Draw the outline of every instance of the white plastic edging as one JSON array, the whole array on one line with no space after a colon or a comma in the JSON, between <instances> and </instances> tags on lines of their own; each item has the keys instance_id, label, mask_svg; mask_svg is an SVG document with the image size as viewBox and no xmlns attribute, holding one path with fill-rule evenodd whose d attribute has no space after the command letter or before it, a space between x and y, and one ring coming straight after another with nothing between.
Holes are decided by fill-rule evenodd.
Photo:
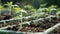
<instances>
[{"instance_id":1,"label":"white plastic edging","mask_svg":"<svg viewBox=\"0 0 60 34\"><path fill-rule=\"evenodd\" d=\"M17 25L12 25L10 26L11 25L0 28L0 30L6 29L6 28L15 26Z\"/></svg>"},{"instance_id":2,"label":"white plastic edging","mask_svg":"<svg viewBox=\"0 0 60 34\"><path fill-rule=\"evenodd\" d=\"M43 32L46 34L50 33L52 31L59 26L60 26L60 23L59 23L54 26L50 28Z\"/></svg>"},{"instance_id":3,"label":"white plastic edging","mask_svg":"<svg viewBox=\"0 0 60 34\"><path fill-rule=\"evenodd\" d=\"M1 20L0 22L8 21L15 20L22 19L20 18L15 18L17 19L13 18L12 19L6 20ZM28 16L26 17L22 17L27 19L29 18L34 17L37 17L35 16Z\"/></svg>"}]
</instances>

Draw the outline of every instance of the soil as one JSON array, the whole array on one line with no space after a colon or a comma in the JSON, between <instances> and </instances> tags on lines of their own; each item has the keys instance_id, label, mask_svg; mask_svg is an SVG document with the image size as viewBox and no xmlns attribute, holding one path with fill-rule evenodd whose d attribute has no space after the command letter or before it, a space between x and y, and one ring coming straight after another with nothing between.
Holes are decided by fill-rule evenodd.
<instances>
[{"instance_id":1,"label":"soil","mask_svg":"<svg viewBox=\"0 0 60 34\"><path fill-rule=\"evenodd\" d=\"M6 26L11 25L15 25L20 24L16 22L18 21L14 21L12 22L6 22L6 24L2 23L0 23L0 28Z\"/></svg>"},{"instance_id":2,"label":"soil","mask_svg":"<svg viewBox=\"0 0 60 34\"><path fill-rule=\"evenodd\" d=\"M0 20L4 20L11 19L13 17L9 15L7 16L0 16Z\"/></svg>"},{"instance_id":3,"label":"soil","mask_svg":"<svg viewBox=\"0 0 60 34\"><path fill-rule=\"evenodd\" d=\"M33 22L30 23L30 25L24 26L23 27L20 31L25 32L42 32L47 29L55 25L60 22L60 18L57 19L56 17L54 18L52 18L50 22L49 19L43 19L45 20L41 22L43 23L39 23L36 27L36 24ZM20 26L17 25L15 26L11 27L13 28L9 27L5 30L9 30L18 31L18 27Z\"/></svg>"}]
</instances>

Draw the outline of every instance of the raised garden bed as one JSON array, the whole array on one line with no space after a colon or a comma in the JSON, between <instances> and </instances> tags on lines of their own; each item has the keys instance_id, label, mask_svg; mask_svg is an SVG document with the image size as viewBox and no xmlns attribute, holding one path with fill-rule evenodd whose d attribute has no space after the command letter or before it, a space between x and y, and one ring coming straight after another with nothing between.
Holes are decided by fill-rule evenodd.
<instances>
[{"instance_id":1,"label":"raised garden bed","mask_svg":"<svg viewBox=\"0 0 60 34\"><path fill-rule=\"evenodd\" d=\"M14 26L11 26L0 28L1 29L3 30L0 30L0 33L3 33L8 34L6 33L11 34L48 34L48 33L52 34L50 33L54 30L56 30L54 29L58 27L60 23L59 23L54 26L42 32L24 32L18 31L8 30L4 30L9 27L12 28Z\"/></svg>"},{"instance_id":2,"label":"raised garden bed","mask_svg":"<svg viewBox=\"0 0 60 34\"><path fill-rule=\"evenodd\" d=\"M57 17L52 17L51 21L48 20L50 19L44 19L43 21L41 20L34 22L33 19L30 23L30 25L25 26L24 24L23 27L20 31L19 29L19 31L24 32L42 32L47 29L55 25L60 22L59 19L55 18ZM18 31L18 28L20 26L17 25L15 26L11 27L13 28L8 27L6 30L9 30Z\"/></svg>"},{"instance_id":3,"label":"raised garden bed","mask_svg":"<svg viewBox=\"0 0 60 34\"><path fill-rule=\"evenodd\" d=\"M24 24L22 29L20 31L19 29L20 25L18 25L19 24L15 21L12 21L8 20L5 22L9 25L14 25L15 24L16 26L11 27L7 27L7 28L3 30L15 31L28 32L42 32L46 30L60 22L60 18L55 17L57 16L53 17L53 16L48 17L50 16L44 18L32 19L31 19L32 17L30 18L31 20L28 20L29 18L27 20L28 21L30 21L29 24ZM15 23L11 23L11 22L15 22ZM33 17L34 18L35 18L37 17ZM23 18L24 21L23 22L25 21ZM18 20L18 19L17 18L17 20Z\"/></svg>"},{"instance_id":4,"label":"raised garden bed","mask_svg":"<svg viewBox=\"0 0 60 34\"><path fill-rule=\"evenodd\" d=\"M19 2L15 4L14 5L14 1L12 2L13 1L9 2L11 1L7 2L7 4L2 4L1 0L0 3L1 1L0 6L0 34L5 34L3 33L8 34L51 34L49 33L53 34L51 33L53 29L54 30L53 33L54 34L60 34L60 26L59 28L55 28L59 26L58 25L60 25L60 7L59 9L58 7L53 5L49 7L48 7L43 6L48 4L47 3L43 4L43 2L41 6L40 4L40 8L37 9L29 4L30 3L26 3L25 5L25 2L23 7L23 2L21 6ZM33 1L33 3L34 3L34 2ZM58 23L59 23L59 24L58 24Z\"/></svg>"}]
</instances>

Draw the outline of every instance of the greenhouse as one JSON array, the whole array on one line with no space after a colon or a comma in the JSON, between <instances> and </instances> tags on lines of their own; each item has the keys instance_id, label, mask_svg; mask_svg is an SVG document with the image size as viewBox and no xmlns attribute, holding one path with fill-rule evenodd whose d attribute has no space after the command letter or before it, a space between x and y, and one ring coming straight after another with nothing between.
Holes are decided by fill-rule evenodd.
<instances>
[{"instance_id":1,"label":"greenhouse","mask_svg":"<svg viewBox=\"0 0 60 34\"><path fill-rule=\"evenodd\" d=\"M0 0L0 34L60 34L60 0Z\"/></svg>"}]
</instances>

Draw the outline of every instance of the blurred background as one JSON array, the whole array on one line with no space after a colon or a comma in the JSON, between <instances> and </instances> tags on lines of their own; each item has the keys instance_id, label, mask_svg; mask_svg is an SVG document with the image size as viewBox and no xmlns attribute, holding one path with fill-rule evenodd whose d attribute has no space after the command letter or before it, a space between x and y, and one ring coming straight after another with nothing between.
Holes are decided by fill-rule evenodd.
<instances>
[{"instance_id":1,"label":"blurred background","mask_svg":"<svg viewBox=\"0 0 60 34\"><path fill-rule=\"evenodd\" d=\"M60 7L60 0L2 0L0 1L4 4L11 1L14 3L12 4L17 4L21 6L22 8L23 6L28 4L33 6L33 7L37 9L43 4L44 7L48 7L52 5L58 5L56 6Z\"/></svg>"}]
</instances>

